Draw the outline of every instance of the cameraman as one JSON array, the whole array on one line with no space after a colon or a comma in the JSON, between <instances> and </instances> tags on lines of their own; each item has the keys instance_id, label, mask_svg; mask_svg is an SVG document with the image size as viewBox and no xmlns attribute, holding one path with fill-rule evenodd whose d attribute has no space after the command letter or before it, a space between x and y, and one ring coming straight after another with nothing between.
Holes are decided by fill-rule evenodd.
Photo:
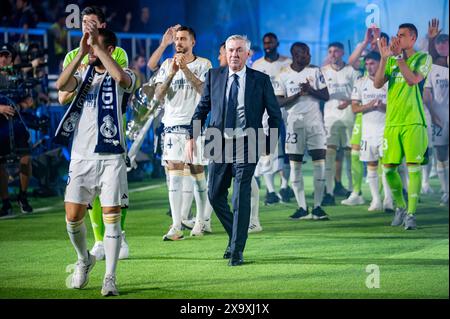
<instances>
[{"instance_id":1,"label":"cameraman","mask_svg":"<svg viewBox=\"0 0 450 319\"><path fill-rule=\"evenodd\" d=\"M27 198L27 190L31 174L31 160L30 135L27 130L17 111L12 105L8 105L7 99L0 95L0 145L3 145L0 149L0 194L2 201L2 207L0 211L0 216L4 216L12 214L12 208L8 194L8 174L5 164L10 160L15 160L14 155L16 155L19 160L20 165L19 169L20 185L20 191L17 200L22 212L30 214L33 210L29 204ZM0 92L15 88L11 84L9 78L13 66L13 62L16 56L16 50L9 44L0 45ZM21 109L30 107L34 104L31 97L21 98L17 104ZM13 138L15 147L11 150L11 138ZM13 130L13 136L10 136L11 123Z\"/></svg>"}]
</instances>

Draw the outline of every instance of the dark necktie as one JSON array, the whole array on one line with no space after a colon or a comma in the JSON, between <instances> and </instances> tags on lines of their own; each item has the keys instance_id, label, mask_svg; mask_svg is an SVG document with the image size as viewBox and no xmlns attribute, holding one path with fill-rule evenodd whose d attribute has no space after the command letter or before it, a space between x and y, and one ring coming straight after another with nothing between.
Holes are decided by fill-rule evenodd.
<instances>
[{"instance_id":1,"label":"dark necktie","mask_svg":"<svg viewBox=\"0 0 450 319\"><path fill-rule=\"evenodd\" d=\"M225 128L228 128L235 129L236 117L238 102L239 79L239 77L237 74L233 74L234 79L231 85L228 98L227 109L226 117Z\"/></svg>"}]
</instances>

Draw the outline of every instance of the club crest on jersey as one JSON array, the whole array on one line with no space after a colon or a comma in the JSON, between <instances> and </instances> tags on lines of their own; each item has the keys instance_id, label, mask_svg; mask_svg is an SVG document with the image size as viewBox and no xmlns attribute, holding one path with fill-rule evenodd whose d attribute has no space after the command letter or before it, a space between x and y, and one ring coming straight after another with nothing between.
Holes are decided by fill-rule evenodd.
<instances>
[{"instance_id":1,"label":"club crest on jersey","mask_svg":"<svg viewBox=\"0 0 450 319\"><path fill-rule=\"evenodd\" d=\"M80 117L80 114L78 113L73 113L71 114L70 114L66 121L65 121L63 125L63 130L66 132L62 132L62 134L67 133L74 131L76 125Z\"/></svg>"},{"instance_id":2,"label":"club crest on jersey","mask_svg":"<svg viewBox=\"0 0 450 319\"><path fill-rule=\"evenodd\" d=\"M103 137L104 136L106 138L110 138L114 137L117 133L117 128L115 124L114 125L114 120L112 116L108 115L103 118L103 123L100 128L100 131Z\"/></svg>"},{"instance_id":3,"label":"club crest on jersey","mask_svg":"<svg viewBox=\"0 0 450 319\"><path fill-rule=\"evenodd\" d=\"M319 74L319 81L322 83L326 83L323 75L321 74Z\"/></svg>"}]
</instances>

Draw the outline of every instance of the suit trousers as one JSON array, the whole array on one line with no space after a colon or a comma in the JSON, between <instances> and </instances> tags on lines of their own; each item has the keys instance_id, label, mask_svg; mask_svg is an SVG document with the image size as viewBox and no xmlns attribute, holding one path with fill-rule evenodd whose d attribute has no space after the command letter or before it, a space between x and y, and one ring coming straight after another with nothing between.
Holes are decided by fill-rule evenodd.
<instances>
[{"instance_id":1,"label":"suit trousers","mask_svg":"<svg viewBox=\"0 0 450 319\"><path fill-rule=\"evenodd\" d=\"M256 163L252 163L237 161L231 163L228 161L224 162L211 161L208 167L209 182L208 197L213 208L229 237L229 244L232 254L244 251L248 234L248 229L250 220L251 204L250 206L251 196L251 183L256 167ZM232 211L228 203L228 190L231 185L233 176ZM245 149L248 149L248 144L245 140Z\"/></svg>"}]
</instances>

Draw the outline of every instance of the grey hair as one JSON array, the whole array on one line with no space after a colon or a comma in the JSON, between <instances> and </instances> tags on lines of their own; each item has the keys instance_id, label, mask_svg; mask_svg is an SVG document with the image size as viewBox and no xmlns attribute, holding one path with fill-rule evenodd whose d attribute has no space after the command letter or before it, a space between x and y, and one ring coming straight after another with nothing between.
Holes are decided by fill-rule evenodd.
<instances>
[{"instance_id":1,"label":"grey hair","mask_svg":"<svg viewBox=\"0 0 450 319\"><path fill-rule=\"evenodd\" d=\"M229 41L236 40L241 40L245 42L246 46L247 52L249 52L251 48L251 42L247 37L246 35L239 35L235 34L237 35L232 35L228 37L225 43L225 48L227 48Z\"/></svg>"}]
</instances>

